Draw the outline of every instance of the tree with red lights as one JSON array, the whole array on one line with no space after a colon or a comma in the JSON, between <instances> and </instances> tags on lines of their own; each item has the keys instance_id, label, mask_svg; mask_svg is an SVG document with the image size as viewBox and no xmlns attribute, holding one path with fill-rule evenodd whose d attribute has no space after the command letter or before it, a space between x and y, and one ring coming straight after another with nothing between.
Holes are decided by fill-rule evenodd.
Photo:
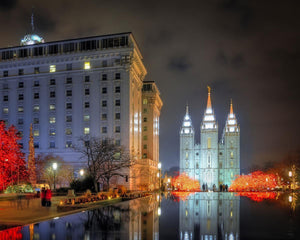
<instances>
[{"instance_id":1,"label":"tree with red lights","mask_svg":"<svg viewBox=\"0 0 300 240\"><path fill-rule=\"evenodd\" d=\"M277 181L278 177L274 174L271 174L265 173L261 171L256 171L247 175L241 175L236 178L232 183L230 187L230 191L237 191L235 192L244 191L266 191L274 189L277 185Z\"/></svg>"},{"instance_id":2,"label":"tree with red lights","mask_svg":"<svg viewBox=\"0 0 300 240\"><path fill-rule=\"evenodd\" d=\"M1 145L0 152L0 189L2 190L9 185L21 182L26 181L28 177L25 160L24 159L24 155L21 151L18 142L21 138L18 134L16 129L13 125L7 129L4 122L0 120L0 141Z\"/></svg>"},{"instance_id":3,"label":"tree with red lights","mask_svg":"<svg viewBox=\"0 0 300 240\"><path fill-rule=\"evenodd\" d=\"M193 179L188 176L184 173L183 173L178 176L172 179L172 186L180 191L199 191L200 189L200 185L199 181Z\"/></svg>"}]
</instances>

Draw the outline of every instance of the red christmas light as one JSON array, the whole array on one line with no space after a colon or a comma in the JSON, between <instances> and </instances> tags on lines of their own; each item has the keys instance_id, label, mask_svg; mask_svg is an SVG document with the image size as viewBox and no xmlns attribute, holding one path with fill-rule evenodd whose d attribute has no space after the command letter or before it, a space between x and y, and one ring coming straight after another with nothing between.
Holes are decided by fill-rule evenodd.
<instances>
[{"instance_id":1,"label":"red christmas light","mask_svg":"<svg viewBox=\"0 0 300 240\"><path fill-rule=\"evenodd\" d=\"M14 227L16 228L5 229L7 230L0 231L0 240L18 240L22 239L22 232L21 234L22 227Z\"/></svg>"},{"instance_id":2,"label":"red christmas light","mask_svg":"<svg viewBox=\"0 0 300 240\"><path fill-rule=\"evenodd\" d=\"M25 160L24 159L24 155L21 151L18 142L21 138L17 133L16 127L12 126L6 129L4 121L0 121L0 145L1 143L0 152L0 190L6 187L15 183L26 181L28 177Z\"/></svg>"},{"instance_id":3,"label":"red christmas light","mask_svg":"<svg viewBox=\"0 0 300 240\"><path fill-rule=\"evenodd\" d=\"M237 193L238 196L242 196L247 197L254 201L259 202L263 201L264 200L269 200L276 199L277 197L277 193L275 192L241 192Z\"/></svg>"},{"instance_id":4,"label":"red christmas light","mask_svg":"<svg viewBox=\"0 0 300 240\"><path fill-rule=\"evenodd\" d=\"M232 183L229 189L231 191L239 192L256 191L269 191L274 189L277 185L277 179L278 179L275 174L268 174L261 171L256 171L252 173L247 175L239 175Z\"/></svg>"},{"instance_id":5,"label":"red christmas light","mask_svg":"<svg viewBox=\"0 0 300 240\"><path fill-rule=\"evenodd\" d=\"M179 191L200 191L200 185L199 181L193 179L188 176L184 173L182 173L182 174L174 178L173 178L171 183L173 187Z\"/></svg>"}]
</instances>

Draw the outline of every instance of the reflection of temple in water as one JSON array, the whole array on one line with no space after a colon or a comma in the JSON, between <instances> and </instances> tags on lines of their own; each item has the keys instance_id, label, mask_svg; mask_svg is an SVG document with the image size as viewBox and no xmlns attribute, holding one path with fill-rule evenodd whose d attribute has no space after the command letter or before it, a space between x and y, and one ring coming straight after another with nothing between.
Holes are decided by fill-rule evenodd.
<instances>
[{"instance_id":1,"label":"reflection of temple in water","mask_svg":"<svg viewBox=\"0 0 300 240\"><path fill-rule=\"evenodd\" d=\"M191 195L184 201L180 201L179 225L180 227L180 240L187 240L198 239L201 240L215 240L219 239L226 240L239 240L240 204L240 198L230 193L220 193L206 192L204 193L196 193Z\"/></svg>"}]
</instances>

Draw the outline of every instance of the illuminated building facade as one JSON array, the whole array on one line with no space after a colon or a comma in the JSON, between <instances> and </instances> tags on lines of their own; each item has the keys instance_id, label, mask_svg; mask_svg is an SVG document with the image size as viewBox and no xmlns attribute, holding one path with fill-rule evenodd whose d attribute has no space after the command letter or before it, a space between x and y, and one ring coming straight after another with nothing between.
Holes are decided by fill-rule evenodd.
<instances>
[{"instance_id":1,"label":"illuminated building facade","mask_svg":"<svg viewBox=\"0 0 300 240\"><path fill-rule=\"evenodd\" d=\"M191 195L184 201L180 201L179 217L180 239L185 240L199 239L202 240L215 240L219 239L232 240L236 240L240 239L240 234L239 230L240 226L240 198L231 193L216 193L208 192L206 193L196 193Z\"/></svg>"},{"instance_id":2,"label":"illuminated building facade","mask_svg":"<svg viewBox=\"0 0 300 240\"><path fill-rule=\"evenodd\" d=\"M209 87L207 105L201 126L200 135L200 144L195 143L195 133L187 105L186 112L180 132L180 173L185 172L189 176L200 181L201 188L208 190L219 189L219 185L222 184L230 186L231 182L235 179L235 176L240 174L240 130L233 110L232 101L230 104L230 109L220 142L218 139L218 127L211 102L210 89Z\"/></svg>"},{"instance_id":3,"label":"illuminated building facade","mask_svg":"<svg viewBox=\"0 0 300 240\"><path fill-rule=\"evenodd\" d=\"M24 137L20 144L27 155L30 124L33 124L34 145L36 154L42 153L58 155L68 162L72 163L77 170L84 165L79 153L74 151L72 147L78 145L78 139L82 136L88 136L104 138L113 138L117 144L126 147L135 158L142 159L143 150L142 145L142 127L144 115L142 108L143 82L147 72L143 62L143 57L131 32L125 33L49 42L45 42L41 37L34 34L26 35L19 46L0 49L0 118L10 125L14 124ZM115 183L124 185L135 190L131 169L125 178L114 179ZM155 136L153 143L158 144L158 128L151 128L154 132L148 135L148 142ZM158 151L158 145L151 151L155 154L149 154L146 158L154 157L153 161L158 161ZM154 121L158 121L160 108L155 108Z\"/></svg>"}]
</instances>

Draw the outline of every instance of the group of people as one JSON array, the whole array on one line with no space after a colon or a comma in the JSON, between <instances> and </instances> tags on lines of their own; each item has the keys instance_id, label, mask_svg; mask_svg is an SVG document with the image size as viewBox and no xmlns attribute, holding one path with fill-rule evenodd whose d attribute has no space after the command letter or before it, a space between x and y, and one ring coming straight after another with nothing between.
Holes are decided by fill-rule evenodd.
<instances>
[{"instance_id":1,"label":"group of people","mask_svg":"<svg viewBox=\"0 0 300 240\"><path fill-rule=\"evenodd\" d=\"M228 192L228 185L226 184L227 185L223 184L220 184L219 189L220 192ZM207 184L208 183L202 185L202 191L208 191L209 189ZM213 190L214 192L217 191L216 185L214 183L213 185Z\"/></svg>"},{"instance_id":2,"label":"group of people","mask_svg":"<svg viewBox=\"0 0 300 240\"><path fill-rule=\"evenodd\" d=\"M44 206L49 207L51 206L51 202L52 194L51 189L45 188L43 187L41 191L41 205Z\"/></svg>"}]
</instances>

